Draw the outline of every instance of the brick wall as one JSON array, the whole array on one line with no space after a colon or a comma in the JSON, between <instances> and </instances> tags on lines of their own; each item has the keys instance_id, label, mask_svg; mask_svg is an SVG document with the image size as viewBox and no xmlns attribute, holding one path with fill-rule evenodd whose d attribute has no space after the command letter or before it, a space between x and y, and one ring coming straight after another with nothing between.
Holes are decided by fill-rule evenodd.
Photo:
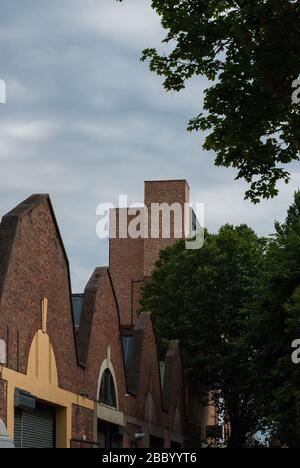
<instances>
[{"instance_id":1,"label":"brick wall","mask_svg":"<svg viewBox=\"0 0 300 468\"><path fill-rule=\"evenodd\" d=\"M73 405L72 410L72 435L73 439L83 440L83 438L90 442L94 441L94 412L76 405Z\"/></svg>"},{"instance_id":2,"label":"brick wall","mask_svg":"<svg viewBox=\"0 0 300 468\"><path fill-rule=\"evenodd\" d=\"M185 180L180 180L178 181L153 181L145 182L145 203L149 213L152 204L159 204L166 203L171 207L174 203L178 203L181 207L182 217L179 223L180 225L178 229L181 231L181 238L184 238L184 204L189 202L189 186ZM144 241L144 276L147 277L151 276L155 263L159 256L159 252L176 242L174 238L174 216L171 212L171 222L170 231L171 235L169 239L163 238L162 229L162 218L160 215L159 235L159 239L154 239L150 237ZM152 220L150 216L149 231L151 228L151 224Z\"/></svg>"},{"instance_id":3,"label":"brick wall","mask_svg":"<svg viewBox=\"0 0 300 468\"><path fill-rule=\"evenodd\" d=\"M137 339L138 343L136 348L134 354L138 354L138 361L134 355L132 364L134 367L133 381L129 379L129 383L134 384L131 389L136 391L136 395L126 398L126 413L131 415L141 420L145 419L147 395L151 394L155 405L156 423L160 426L164 424L164 413L162 409L161 390L159 365L157 351L156 341L153 329L152 322L150 315L143 313L139 318L134 332L138 334Z\"/></svg>"},{"instance_id":4,"label":"brick wall","mask_svg":"<svg viewBox=\"0 0 300 468\"><path fill-rule=\"evenodd\" d=\"M170 238L164 239L162 236L162 224L163 220L160 215L159 232L159 238L151 239L151 232L152 221L151 214L151 205L165 203L171 206L175 203L180 204L182 217L179 221L179 230L181 234L180 238L184 237L184 204L189 202L189 187L186 181L181 180L177 181L163 181L145 182L145 197L144 202L148 212L148 239L139 238L135 239L127 238L120 238L119 226L120 212L124 213L124 209L120 210L118 209L111 212L111 217L116 220L116 238L110 238L110 270L120 309L121 319L122 326L132 328L136 322L139 311L140 290L146 278L150 276L152 272L160 251L173 244L178 240L174 238L174 214L171 212ZM128 224L132 221L132 216L127 216Z\"/></svg>"},{"instance_id":5,"label":"brick wall","mask_svg":"<svg viewBox=\"0 0 300 468\"><path fill-rule=\"evenodd\" d=\"M83 390L94 401L98 401L97 387L100 370L103 361L109 357L114 369L116 375L119 405L122 412L124 409L124 401L126 392L125 375L120 324L117 303L114 295L108 270L105 268L97 268L89 282L90 288L93 283L95 290L95 300L92 310L84 309L79 332L79 348L83 341L87 349L84 375ZM91 314L89 321L90 330L88 332L85 314Z\"/></svg>"},{"instance_id":6,"label":"brick wall","mask_svg":"<svg viewBox=\"0 0 300 468\"><path fill-rule=\"evenodd\" d=\"M76 353L70 296L69 266L56 224L49 198L44 195L30 198L6 216L2 221L0 230L5 233L7 237L14 235L13 246L10 255L5 280L2 277L2 295L0 305L0 335L7 343L7 349L8 367L22 373L26 373L27 367L28 354L34 334L41 326L41 301L44 297L48 298L48 319L47 330L54 348L58 369L59 384L62 388L75 390L74 374L76 370ZM17 224L16 232L11 232L10 225L13 219Z\"/></svg>"},{"instance_id":7,"label":"brick wall","mask_svg":"<svg viewBox=\"0 0 300 468\"><path fill-rule=\"evenodd\" d=\"M143 278L143 247L144 249L143 239L133 239L129 238L125 239L118 237L119 233L117 229L117 238L110 238L110 256L109 260L110 266L110 272L120 308L122 325L131 328L136 319L135 315L136 311L133 307L133 303L137 286ZM119 220L120 210L116 210L117 225L119 225ZM128 223L132 218L128 217Z\"/></svg>"}]
</instances>

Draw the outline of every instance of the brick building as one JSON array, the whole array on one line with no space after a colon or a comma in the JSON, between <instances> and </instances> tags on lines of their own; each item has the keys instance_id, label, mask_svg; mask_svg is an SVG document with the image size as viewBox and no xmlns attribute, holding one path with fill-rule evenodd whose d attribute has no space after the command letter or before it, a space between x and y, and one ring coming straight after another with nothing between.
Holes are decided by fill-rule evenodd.
<instances>
[{"instance_id":1,"label":"brick building","mask_svg":"<svg viewBox=\"0 0 300 468\"><path fill-rule=\"evenodd\" d=\"M68 260L50 199L48 195L33 195L3 217L0 226L0 338L6 349L6 363L0 366L0 416L18 447L166 447L197 447L205 436L205 427L216 423L214 413L202 407L199 393L190 391L182 367L178 341L171 342L164 360L159 362L151 315L139 310L140 288L151 274L160 249L174 242L174 231L170 239L152 238L123 239L120 235L110 241L110 263L108 268L96 268L83 293L72 295ZM145 182L145 207L154 203L188 203L189 189L185 181ZM185 221L182 217L182 234ZM121 215L117 209L116 218Z\"/></svg>"}]
</instances>

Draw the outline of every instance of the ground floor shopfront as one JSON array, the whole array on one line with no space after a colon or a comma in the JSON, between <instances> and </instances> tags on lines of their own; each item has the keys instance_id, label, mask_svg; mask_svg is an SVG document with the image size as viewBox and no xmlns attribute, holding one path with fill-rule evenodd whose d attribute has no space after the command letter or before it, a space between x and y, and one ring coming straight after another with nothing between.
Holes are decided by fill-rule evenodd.
<instances>
[{"instance_id":1,"label":"ground floor shopfront","mask_svg":"<svg viewBox=\"0 0 300 468\"><path fill-rule=\"evenodd\" d=\"M15 446L24 448L31 447L39 448L50 447L65 448L70 447L72 436L72 415L74 406L94 412L94 402L62 389L58 387L57 370L53 349L47 333L39 329L33 340L29 355L27 374L22 374L6 368L2 368L1 378L6 388L6 422L9 436L15 441Z\"/></svg>"},{"instance_id":2,"label":"ground floor shopfront","mask_svg":"<svg viewBox=\"0 0 300 468\"><path fill-rule=\"evenodd\" d=\"M56 361L53 349L46 328L39 330L34 337L29 354L27 373L22 374L5 367L1 370L1 382L5 387L6 403L6 422L9 436L13 440L17 448L117 448L126 447L130 448L147 447L153 448L174 447L181 447L183 441L178 434L172 434L167 430L148 421L149 416L145 415L145 420L140 420L132 416L125 415L119 408L114 370L111 363L105 358L99 376L98 389L99 401L95 402L77 394L59 388ZM80 411L90 414L88 427L79 421L80 429L83 434L79 437L75 427L74 421Z\"/></svg>"}]
</instances>

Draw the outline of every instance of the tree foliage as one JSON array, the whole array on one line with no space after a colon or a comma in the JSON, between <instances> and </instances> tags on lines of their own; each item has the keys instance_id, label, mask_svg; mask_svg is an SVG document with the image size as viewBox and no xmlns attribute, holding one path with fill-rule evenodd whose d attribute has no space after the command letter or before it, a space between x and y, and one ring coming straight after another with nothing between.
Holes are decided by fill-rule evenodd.
<instances>
[{"instance_id":1,"label":"tree foliage","mask_svg":"<svg viewBox=\"0 0 300 468\"><path fill-rule=\"evenodd\" d=\"M251 340L252 348L256 350L256 363L257 373L261 379L262 396L265 402L264 412L274 427L273 433L274 439L279 441L281 445L286 445L290 447L300 447L300 368L293 363L291 358L293 341L300 338L300 196L300 192L296 192L293 205L289 208L284 224L276 223L276 234L269 244L266 257L266 266L255 307L256 314L252 329L254 333Z\"/></svg>"},{"instance_id":2,"label":"tree foliage","mask_svg":"<svg viewBox=\"0 0 300 468\"><path fill-rule=\"evenodd\" d=\"M180 243L162 253L151 281L146 285L142 304L145 309L153 312L156 326L160 337L171 339L181 338L181 344L185 366L189 370L190 377L205 383L215 396L215 403L228 415L232 431L229 445L234 447L244 445L249 434L262 426L260 404L255 398L257 381L247 340L248 320L248 310L247 305L253 301L256 293L258 278L264 252L264 241L258 238L254 232L246 226L233 227L228 225L223 227L217 235L207 234L204 248L196 251L184 250L184 244Z\"/></svg>"},{"instance_id":3,"label":"tree foliage","mask_svg":"<svg viewBox=\"0 0 300 468\"><path fill-rule=\"evenodd\" d=\"M237 170L237 178L246 180L249 186L245 196L256 203L262 198L274 197L278 194L277 182L282 179L287 183L289 179L287 164L299 159L300 141L300 106L292 102L292 84L300 75L300 3L287 0L152 0L152 6L161 18L163 28L167 31L164 41L171 48L171 52L162 54L153 48L146 49L141 58L150 62L150 69L164 78L164 88L168 91L181 91L192 77L206 77L212 84L205 92L204 111L190 121L188 129L207 132L204 149L216 152L215 164L219 166L232 167Z\"/></svg>"},{"instance_id":4,"label":"tree foliage","mask_svg":"<svg viewBox=\"0 0 300 468\"><path fill-rule=\"evenodd\" d=\"M300 192L296 192L294 202L288 210L285 222L275 224L275 234L268 239L261 239L247 226L234 227L226 225L215 235L207 233L204 247L197 251L185 250L184 243L180 243L162 252L152 277L145 287L142 304L145 309L153 312L154 320L160 340L180 338L185 366L192 377L206 384L208 389L214 392L215 402L228 417L232 431L229 447L245 446L247 437L255 431L267 428L273 445L283 447L300 447L300 366L292 362L292 343L300 338Z\"/></svg>"}]
</instances>

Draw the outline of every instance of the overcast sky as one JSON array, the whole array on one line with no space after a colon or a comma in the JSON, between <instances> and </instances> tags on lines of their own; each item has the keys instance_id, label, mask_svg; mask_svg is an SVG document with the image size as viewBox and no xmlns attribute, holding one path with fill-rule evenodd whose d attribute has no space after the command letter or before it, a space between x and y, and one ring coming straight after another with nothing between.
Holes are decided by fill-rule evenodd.
<instances>
[{"instance_id":1,"label":"overcast sky","mask_svg":"<svg viewBox=\"0 0 300 468\"><path fill-rule=\"evenodd\" d=\"M205 203L207 228L214 231L227 221L234 224L249 223L258 233L266 235L273 232L274 219L282 220L299 182L299 168L296 164L292 167L293 175L290 185L283 187L280 195L277 199L254 206L243 200L245 185L234 180L234 171L214 167L212 154L202 151L201 146L203 139L200 134L190 135L186 130L188 119L200 112L206 83L202 80L195 81L181 94L166 94L162 89L161 80L149 71L139 60L143 48L159 46L163 34L159 19L150 7L150 0L127 0L123 6L113 0L1 0L0 27L0 79L5 79L7 84L7 104L0 107L0 215L4 214L32 193L50 193L70 261L74 292L80 292L96 266L108 264L107 243L99 241L96 236L96 206L102 202L116 202L119 194L128 194L130 202L143 202L143 180L186 178L190 184L192 201Z\"/></svg>"}]
</instances>

